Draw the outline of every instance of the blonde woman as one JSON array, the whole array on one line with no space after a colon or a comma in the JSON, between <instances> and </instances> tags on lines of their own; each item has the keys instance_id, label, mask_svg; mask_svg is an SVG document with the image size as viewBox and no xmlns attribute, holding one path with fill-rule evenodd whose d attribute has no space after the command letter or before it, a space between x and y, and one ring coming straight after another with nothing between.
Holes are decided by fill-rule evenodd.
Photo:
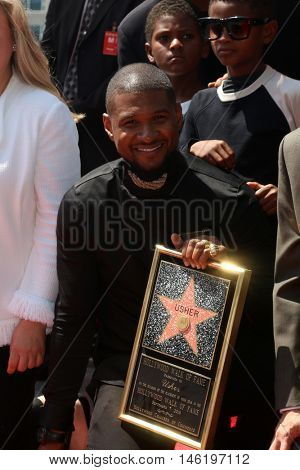
<instances>
[{"instance_id":1,"label":"blonde woman","mask_svg":"<svg viewBox=\"0 0 300 470\"><path fill-rule=\"evenodd\" d=\"M31 434L27 427L28 413L34 390L34 369L43 363L46 328L52 327L54 304L57 293L56 258L56 242L55 233L57 210L63 194L79 178L80 169L76 127L68 109L59 96L50 79L47 61L31 34L23 7L19 0L0 0L0 260L0 448L28 448Z\"/></svg>"}]
</instances>

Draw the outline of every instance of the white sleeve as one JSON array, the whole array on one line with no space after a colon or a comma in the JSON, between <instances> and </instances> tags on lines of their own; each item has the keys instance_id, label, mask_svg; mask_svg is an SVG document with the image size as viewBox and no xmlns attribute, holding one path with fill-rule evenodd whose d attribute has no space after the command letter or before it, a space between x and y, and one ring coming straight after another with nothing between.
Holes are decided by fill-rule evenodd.
<instances>
[{"instance_id":1,"label":"white sleeve","mask_svg":"<svg viewBox=\"0 0 300 470\"><path fill-rule=\"evenodd\" d=\"M10 303L9 308L13 315L23 319L40 322L52 326L54 311L54 304L58 290L58 285L56 267L56 224L58 208L64 194L80 177L80 165L77 130L68 108L58 100L41 119L36 156L31 157L36 159L34 184L36 203L36 215L32 249L20 287L15 293Z\"/></svg>"},{"instance_id":2,"label":"white sleeve","mask_svg":"<svg viewBox=\"0 0 300 470\"><path fill-rule=\"evenodd\" d=\"M281 74L277 71L272 78L265 86L268 91L270 95L277 104L283 113L288 122L291 132L299 127L300 127L300 81L291 78Z\"/></svg>"}]
</instances>

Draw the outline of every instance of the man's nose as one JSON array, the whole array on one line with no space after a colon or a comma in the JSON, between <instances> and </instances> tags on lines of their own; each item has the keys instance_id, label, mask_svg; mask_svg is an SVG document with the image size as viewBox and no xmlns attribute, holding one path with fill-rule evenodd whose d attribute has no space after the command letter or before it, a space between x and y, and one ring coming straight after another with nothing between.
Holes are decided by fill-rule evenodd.
<instances>
[{"instance_id":1,"label":"man's nose","mask_svg":"<svg viewBox=\"0 0 300 470\"><path fill-rule=\"evenodd\" d=\"M140 128L139 135L144 141L149 142L150 142L156 137L157 131L154 125L150 124L146 124Z\"/></svg>"}]
</instances>

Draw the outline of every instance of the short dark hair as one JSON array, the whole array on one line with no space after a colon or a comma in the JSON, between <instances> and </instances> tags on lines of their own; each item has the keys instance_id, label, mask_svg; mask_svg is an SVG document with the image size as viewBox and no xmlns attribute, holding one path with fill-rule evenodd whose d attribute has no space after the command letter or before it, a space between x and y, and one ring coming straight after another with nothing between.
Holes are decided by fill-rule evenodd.
<instances>
[{"instance_id":1,"label":"short dark hair","mask_svg":"<svg viewBox=\"0 0 300 470\"><path fill-rule=\"evenodd\" d=\"M276 18L277 14L277 0L209 0L209 7L216 2L231 3L250 6L248 7L253 10L253 15L260 17Z\"/></svg>"},{"instance_id":2,"label":"short dark hair","mask_svg":"<svg viewBox=\"0 0 300 470\"><path fill-rule=\"evenodd\" d=\"M146 20L145 27L145 33L146 41L150 43L156 23L161 17L171 15L182 15L190 17L198 24L198 19L196 13L192 7L187 1L183 0L160 0L157 4L153 6L148 15Z\"/></svg>"},{"instance_id":3,"label":"short dark hair","mask_svg":"<svg viewBox=\"0 0 300 470\"><path fill-rule=\"evenodd\" d=\"M138 93L148 91L165 91L168 96L171 105L176 105L176 98L174 90L169 79L165 73L154 65L143 63L134 63L121 68L112 78L109 83L106 93L106 109L109 114L113 108L113 101L115 96L122 93Z\"/></svg>"}]
</instances>

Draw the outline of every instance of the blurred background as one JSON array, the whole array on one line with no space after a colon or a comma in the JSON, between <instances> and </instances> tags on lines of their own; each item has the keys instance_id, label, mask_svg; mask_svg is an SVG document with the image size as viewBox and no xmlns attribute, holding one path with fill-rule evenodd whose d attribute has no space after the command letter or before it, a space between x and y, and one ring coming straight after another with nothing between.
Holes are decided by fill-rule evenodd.
<instances>
[{"instance_id":1,"label":"blurred background","mask_svg":"<svg viewBox=\"0 0 300 470\"><path fill-rule=\"evenodd\" d=\"M30 24L32 30L37 39L41 39L44 30L45 20L46 15L50 0L22 0L22 2L25 7L26 8Z\"/></svg>"}]
</instances>

